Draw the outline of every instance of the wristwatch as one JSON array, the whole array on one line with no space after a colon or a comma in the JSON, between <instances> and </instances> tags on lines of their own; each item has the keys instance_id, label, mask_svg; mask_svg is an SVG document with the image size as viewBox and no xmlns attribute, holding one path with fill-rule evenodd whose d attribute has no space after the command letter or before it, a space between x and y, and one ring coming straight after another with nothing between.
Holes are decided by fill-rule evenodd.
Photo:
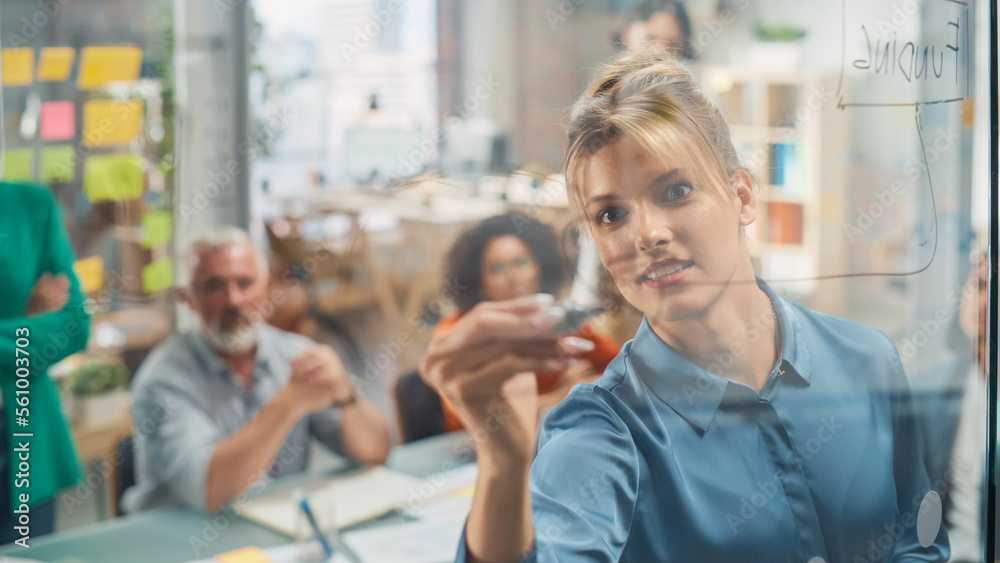
<instances>
[{"instance_id":1,"label":"wristwatch","mask_svg":"<svg viewBox=\"0 0 1000 563\"><path fill-rule=\"evenodd\" d=\"M352 389L350 396L342 401L336 402L331 405L332 407L342 409L353 404L357 402L358 398Z\"/></svg>"}]
</instances>

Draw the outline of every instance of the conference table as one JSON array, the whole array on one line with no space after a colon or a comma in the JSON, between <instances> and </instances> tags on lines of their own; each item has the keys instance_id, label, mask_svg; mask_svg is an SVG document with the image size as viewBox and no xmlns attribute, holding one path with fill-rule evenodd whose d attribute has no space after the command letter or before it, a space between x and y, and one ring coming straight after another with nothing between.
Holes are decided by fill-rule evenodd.
<instances>
[{"instance_id":1,"label":"conference table","mask_svg":"<svg viewBox=\"0 0 1000 563\"><path fill-rule=\"evenodd\" d=\"M250 545L266 548L290 544L293 539L240 517L230 518L198 511L184 508L159 508L37 538L32 538L28 549L12 544L0 548L0 563L4 563L6 556L27 558L44 562L76 563L181 563L204 558ZM471 436L458 432L433 437L392 448L386 467L421 478L429 477L446 468L473 461ZM271 491L300 485L312 479L329 476L329 472L313 471L276 480L267 490ZM392 514L358 525L354 528L369 528L398 521L399 517Z\"/></svg>"}]
</instances>

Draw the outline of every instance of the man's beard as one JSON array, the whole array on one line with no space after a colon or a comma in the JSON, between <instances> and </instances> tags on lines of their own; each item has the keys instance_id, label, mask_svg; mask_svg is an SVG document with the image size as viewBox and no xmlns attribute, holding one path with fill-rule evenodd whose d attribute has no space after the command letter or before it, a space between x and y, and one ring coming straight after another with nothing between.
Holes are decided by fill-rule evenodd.
<instances>
[{"instance_id":1,"label":"man's beard","mask_svg":"<svg viewBox=\"0 0 1000 563\"><path fill-rule=\"evenodd\" d=\"M234 354L244 352L254 347L257 342L258 327L261 321L241 311L236 311L242 321L233 329L227 331L222 328L222 321L225 315L221 316L211 323L204 326L202 332L209 345L217 351L226 354Z\"/></svg>"}]
</instances>

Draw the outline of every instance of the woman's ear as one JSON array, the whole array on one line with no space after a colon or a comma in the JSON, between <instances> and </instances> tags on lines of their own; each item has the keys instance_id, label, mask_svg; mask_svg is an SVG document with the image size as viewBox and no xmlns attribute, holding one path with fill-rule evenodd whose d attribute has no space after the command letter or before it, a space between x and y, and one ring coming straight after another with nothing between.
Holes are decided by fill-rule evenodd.
<instances>
[{"instance_id":1,"label":"woman's ear","mask_svg":"<svg viewBox=\"0 0 1000 563\"><path fill-rule=\"evenodd\" d=\"M757 216L757 199L753 188L753 184L749 174L745 169L739 168L730 177L731 186L734 198L734 202L738 207L738 213L740 225L745 227L753 223Z\"/></svg>"}]
</instances>

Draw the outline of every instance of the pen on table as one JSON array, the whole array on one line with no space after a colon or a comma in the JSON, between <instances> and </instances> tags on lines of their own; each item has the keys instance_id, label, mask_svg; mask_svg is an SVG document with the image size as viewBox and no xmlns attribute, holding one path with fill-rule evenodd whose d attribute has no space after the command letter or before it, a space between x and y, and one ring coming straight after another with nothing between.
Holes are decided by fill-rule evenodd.
<instances>
[{"instance_id":1,"label":"pen on table","mask_svg":"<svg viewBox=\"0 0 1000 563\"><path fill-rule=\"evenodd\" d=\"M333 556L333 550L331 546L320 529L303 491L297 489L296 494L298 504L307 519L323 549L326 556L328 558Z\"/></svg>"}]
</instances>

